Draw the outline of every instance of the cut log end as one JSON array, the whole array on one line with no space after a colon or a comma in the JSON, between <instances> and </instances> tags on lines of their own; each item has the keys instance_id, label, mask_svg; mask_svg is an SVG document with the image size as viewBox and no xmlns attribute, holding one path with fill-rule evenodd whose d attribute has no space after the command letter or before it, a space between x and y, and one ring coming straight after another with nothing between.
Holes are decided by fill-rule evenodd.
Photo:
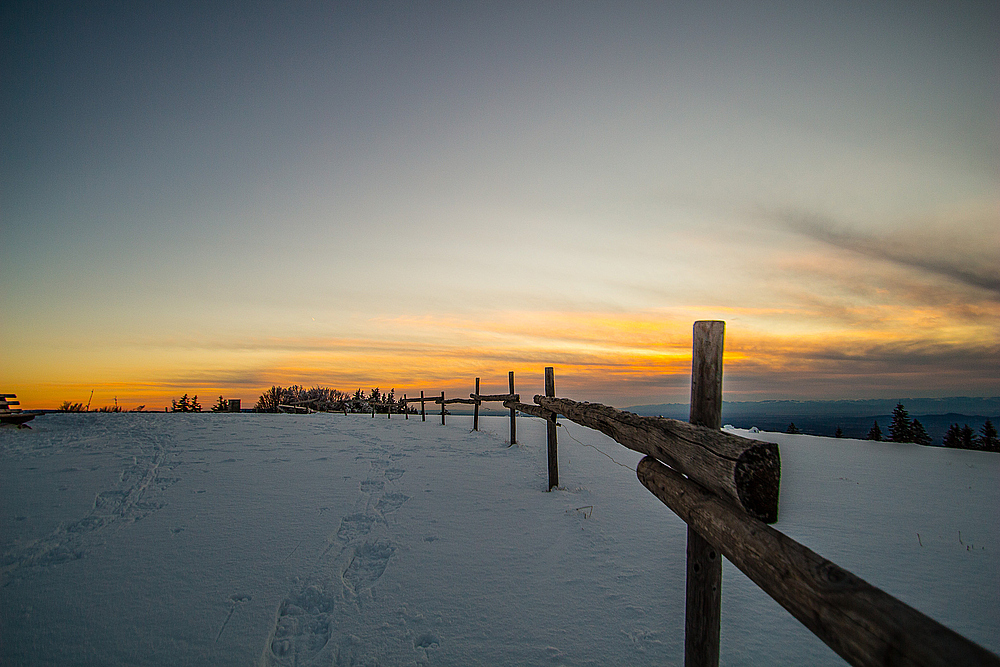
<instances>
[{"instance_id":1,"label":"cut log end","mask_svg":"<svg viewBox=\"0 0 1000 667\"><path fill-rule=\"evenodd\" d=\"M753 516L765 523L772 524L778 520L778 509L780 478L780 457L777 445L773 443L759 443L759 445L746 449L738 458L734 472L737 492L744 509Z\"/></svg>"}]
</instances>

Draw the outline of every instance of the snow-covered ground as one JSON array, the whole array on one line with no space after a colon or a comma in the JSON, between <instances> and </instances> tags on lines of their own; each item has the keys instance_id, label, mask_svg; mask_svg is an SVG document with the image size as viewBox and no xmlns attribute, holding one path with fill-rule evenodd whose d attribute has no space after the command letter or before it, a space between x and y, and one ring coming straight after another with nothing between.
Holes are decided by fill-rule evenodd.
<instances>
[{"instance_id":1,"label":"snow-covered ground","mask_svg":"<svg viewBox=\"0 0 1000 667\"><path fill-rule=\"evenodd\" d=\"M471 417L412 419L335 415L177 414L49 414L32 421L33 430L0 429L0 660L1 664L253 665L414 664L655 665L683 663L685 526L634 478L639 457L600 434L569 423L560 428L560 480L565 487L547 494L543 422L518 419L519 446L507 447L507 419L485 417L481 433L470 432ZM990 453L767 433L749 436L779 443L783 464L779 530L991 650L1000 653L1000 456ZM844 663L732 566L724 564L722 663L728 665Z\"/></svg>"}]
</instances>

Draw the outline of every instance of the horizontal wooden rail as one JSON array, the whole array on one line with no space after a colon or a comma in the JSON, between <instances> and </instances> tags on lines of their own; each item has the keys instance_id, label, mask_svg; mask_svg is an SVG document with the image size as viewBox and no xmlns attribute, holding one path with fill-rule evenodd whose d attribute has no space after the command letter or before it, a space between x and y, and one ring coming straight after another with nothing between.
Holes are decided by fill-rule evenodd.
<instances>
[{"instance_id":1,"label":"horizontal wooden rail","mask_svg":"<svg viewBox=\"0 0 1000 667\"><path fill-rule=\"evenodd\" d=\"M554 421L556 417L555 413L537 405L527 404L521 403L515 400L509 400L502 403L505 408L511 409L550 421Z\"/></svg>"},{"instance_id":2,"label":"horizontal wooden rail","mask_svg":"<svg viewBox=\"0 0 1000 667\"><path fill-rule=\"evenodd\" d=\"M881 590L871 585L780 532L746 514L648 455L637 466L637 476L643 484L692 528L714 545L756 584L843 658L854 666L919 665L949 667L956 665L986 665L1000 667L1000 658Z\"/></svg>"},{"instance_id":3,"label":"horizontal wooden rail","mask_svg":"<svg viewBox=\"0 0 1000 667\"><path fill-rule=\"evenodd\" d=\"M488 395L470 394L470 398L482 402L503 402L511 400L516 401L520 400L519 394L504 394Z\"/></svg>"},{"instance_id":4,"label":"horizontal wooden rail","mask_svg":"<svg viewBox=\"0 0 1000 667\"><path fill-rule=\"evenodd\" d=\"M535 395L535 403L576 423L601 431L629 449L655 457L712 491L732 501L755 517L768 523L777 521L780 475L780 459L777 445L743 438L717 430L669 419L640 416L604 405Z\"/></svg>"}]
</instances>

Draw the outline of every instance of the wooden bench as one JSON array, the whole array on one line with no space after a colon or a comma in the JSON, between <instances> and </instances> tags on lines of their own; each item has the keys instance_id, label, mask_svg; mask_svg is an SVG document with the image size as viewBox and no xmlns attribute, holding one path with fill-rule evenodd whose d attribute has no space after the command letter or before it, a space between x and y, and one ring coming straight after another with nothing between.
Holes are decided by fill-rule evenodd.
<instances>
[{"instance_id":1,"label":"wooden bench","mask_svg":"<svg viewBox=\"0 0 1000 667\"><path fill-rule=\"evenodd\" d=\"M19 408L11 408L10 406L19 405L19 401L11 399L16 399L16 394L0 394L0 424L8 424L27 427L24 423L35 418L36 413L25 413Z\"/></svg>"}]
</instances>

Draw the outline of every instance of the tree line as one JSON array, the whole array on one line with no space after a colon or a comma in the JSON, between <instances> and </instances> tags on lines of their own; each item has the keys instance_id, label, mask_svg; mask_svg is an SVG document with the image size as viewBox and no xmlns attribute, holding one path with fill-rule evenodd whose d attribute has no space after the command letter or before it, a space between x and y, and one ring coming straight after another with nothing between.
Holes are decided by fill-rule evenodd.
<instances>
[{"instance_id":1,"label":"tree line","mask_svg":"<svg viewBox=\"0 0 1000 667\"><path fill-rule=\"evenodd\" d=\"M384 414L390 412L396 413L415 412L412 408L408 408L402 397L396 397L394 389L384 392L377 387L366 393L360 388L351 394L319 386L308 389L297 384L289 387L273 386L260 396L254 408L255 412L273 413L294 410L309 410L321 412L377 413Z\"/></svg>"},{"instance_id":2,"label":"tree line","mask_svg":"<svg viewBox=\"0 0 1000 667\"><path fill-rule=\"evenodd\" d=\"M917 418L910 420L907 411L901 403L897 403L893 411L892 422L889 427L889 437L885 439L876 420L867 436L867 440L912 443L924 445L932 445L933 441ZM941 444L945 447L1000 452L1000 439L992 421L987 418L978 436L967 423L962 428L956 423L952 424L944 436Z\"/></svg>"}]
</instances>

